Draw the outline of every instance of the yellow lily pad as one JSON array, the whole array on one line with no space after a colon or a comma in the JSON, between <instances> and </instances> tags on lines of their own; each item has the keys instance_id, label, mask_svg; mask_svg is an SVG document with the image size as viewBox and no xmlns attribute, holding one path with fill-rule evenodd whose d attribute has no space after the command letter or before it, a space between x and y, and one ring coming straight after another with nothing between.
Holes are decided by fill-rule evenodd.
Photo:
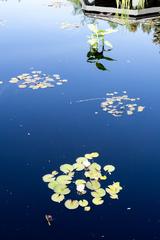
<instances>
[{"instance_id":1,"label":"yellow lily pad","mask_svg":"<svg viewBox=\"0 0 160 240\"><path fill-rule=\"evenodd\" d=\"M64 195L56 193L52 195L51 198L52 201L57 202L59 203L63 201L65 197L64 196Z\"/></svg>"},{"instance_id":2,"label":"yellow lily pad","mask_svg":"<svg viewBox=\"0 0 160 240\"><path fill-rule=\"evenodd\" d=\"M73 166L69 164L64 164L60 166L60 170L66 174L73 171Z\"/></svg>"},{"instance_id":3,"label":"yellow lily pad","mask_svg":"<svg viewBox=\"0 0 160 240\"><path fill-rule=\"evenodd\" d=\"M100 198L97 197L92 199L93 204L98 205L102 205L104 202L104 200Z\"/></svg>"},{"instance_id":4,"label":"yellow lily pad","mask_svg":"<svg viewBox=\"0 0 160 240\"><path fill-rule=\"evenodd\" d=\"M100 184L98 181L94 180L90 181L89 180L86 184L86 187L91 190L95 190L99 189L101 185Z\"/></svg>"},{"instance_id":5,"label":"yellow lily pad","mask_svg":"<svg viewBox=\"0 0 160 240\"><path fill-rule=\"evenodd\" d=\"M73 200L69 199L70 200L66 200L64 206L65 204L65 207L71 210L77 209L79 206L79 202L77 200Z\"/></svg>"},{"instance_id":6,"label":"yellow lily pad","mask_svg":"<svg viewBox=\"0 0 160 240\"><path fill-rule=\"evenodd\" d=\"M90 211L91 209L91 207L90 206L86 206L85 208L84 206L84 211Z\"/></svg>"},{"instance_id":7,"label":"yellow lily pad","mask_svg":"<svg viewBox=\"0 0 160 240\"><path fill-rule=\"evenodd\" d=\"M86 207L88 205L88 201L84 199L79 201L79 206L84 207Z\"/></svg>"},{"instance_id":8,"label":"yellow lily pad","mask_svg":"<svg viewBox=\"0 0 160 240\"><path fill-rule=\"evenodd\" d=\"M111 174L114 170L115 172L115 167L112 165L106 165L105 167L104 165L104 169L103 167L104 171L106 171Z\"/></svg>"},{"instance_id":9,"label":"yellow lily pad","mask_svg":"<svg viewBox=\"0 0 160 240\"><path fill-rule=\"evenodd\" d=\"M98 189L93 192L91 192L91 195L95 198L100 198L105 196L106 195L106 191L102 188L100 188Z\"/></svg>"}]
</instances>

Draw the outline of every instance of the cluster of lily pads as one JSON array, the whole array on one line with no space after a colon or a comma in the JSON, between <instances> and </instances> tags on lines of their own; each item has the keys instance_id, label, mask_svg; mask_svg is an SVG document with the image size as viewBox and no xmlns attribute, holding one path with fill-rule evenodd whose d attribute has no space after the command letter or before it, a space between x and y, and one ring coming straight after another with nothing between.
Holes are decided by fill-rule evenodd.
<instances>
[{"instance_id":1,"label":"cluster of lily pads","mask_svg":"<svg viewBox=\"0 0 160 240\"><path fill-rule=\"evenodd\" d=\"M12 77L9 81L10 83L17 84L19 88L25 89L23 88L29 88L34 90L48 88L52 88L56 86L57 85L62 85L62 84L67 82L67 80L65 79L61 79L60 75L58 74L49 75L49 74L42 73L42 71L33 71L30 73L26 73L19 75L15 77Z\"/></svg>"},{"instance_id":2,"label":"cluster of lily pads","mask_svg":"<svg viewBox=\"0 0 160 240\"><path fill-rule=\"evenodd\" d=\"M110 185L108 185L108 177L116 168L112 165L105 165L102 169L102 166L94 161L100 154L96 152L92 152L94 153L87 154L83 157L77 158L74 164L62 164L60 167L60 172L54 171L51 173L43 176L43 181L48 183L48 188L54 192L51 197L51 200L57 203L64 201L64 204L67 209L76 209L80 207L84 208L84 211L90 211L91 207L88 199L92 198L92 203L95 205L100 205L104 203L104 198L107 194L111 199L118 199L118 194L122 189L119 182L114 182ZM74 192L76 196L73 199ZM89 192L90 198L88 195Z\"/></svg>"},{"instance_id":3,"label":"cluster of lily pads","mask_svg":"<svg viewBox=\"0 0 160 240\"><path fill-rule=\"evenodd\" d=\"M123 91L123 94L119 95L118 92L108 93L106 94L107 96L106 100L101 103L101 107L103 110L104 111L110 114L115 117L120 117L125 114L129 115L133 115L136 112L141 112L143 111L145 107L140 105L136 102L140 100L140 98L132 98L128 97L127 92L125 91Z\"/></svg>"}]
</instances>

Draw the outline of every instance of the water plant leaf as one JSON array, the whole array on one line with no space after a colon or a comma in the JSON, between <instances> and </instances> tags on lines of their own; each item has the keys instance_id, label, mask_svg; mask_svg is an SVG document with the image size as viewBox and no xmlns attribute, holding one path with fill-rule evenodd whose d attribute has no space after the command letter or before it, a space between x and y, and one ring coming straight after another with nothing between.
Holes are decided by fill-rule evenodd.
<instances>
[{"instance_id":1,"label":"water plant leaf","mask_svg":"<svg viewBox=\"0 0 160 240\"><path fill-rule=\"evenodd\" d=\"M76 162L79 164L83 164L83 162L87 159L84 157L80 157L76 159Z\"/></svg>"},{"instance_id":2,"label":"water plant leaf","mask_svg":"<svg viewBox=\"0 0 160 240\"><path fill-rule=\"evenodd\" d=\"M111 174L114 170L115 172L115 167L112 165L106 165L105 167L104 165L104 169L103 167L104 171L106 171Z\"/></svg>"},{"instance_id":3,"label":"water plant leaf","mask_svg":"<svg viewBox=\"0 0 160 240\"><path fill-rule=\"evenodd\" d=\"M61 175L57 177L56 181L60 184L70 184L71 183L72 177L68 175Z\"/></svg>"},{"instance_id":4,"label":"water plant leaf","mask_svg":"<svg viewBox=\"0 0 160 240\"><path fill-rule=\"evenodd\" d=\"M54 188L55 193L62 194L62 195L66 195L70 193L70 189L66 187L68 186L67 185L61 184L57 184Z\"/></svg>"},{"instance_id":5,"label":"water plant leaf","mask_svg":"<svg viewBox=\"0 0 160 240\"><path fill-rule=\"evenodd\" d=\"M88 205L88 201L84 199L79 201L79 206L84 207L86 207Z\"/></svg>"},{"instance_id":6,"label":"water plant leaf","mask_svg":"<svg viewBox=\"0 0 160 240\"><path fill-rule=\"evenodd\" d=\"M66 174L73 171L74 168L73 167L71 164L64 164L60 166L60 170Z\"/></svg>"},{"instance_id":7,"label":"water plant leaf","mask_svg":"<svg viewBox=\"0 0 160 240\"><path fill-rule=\"evenodd\" d=\"M85 154L84 158L85 157L87 159L91 160L93 158L92 153L88 154Z\"/></svg>"},{"instance_id":8,"label":"water plant leaf","mask_svg":"<svg viewBox=\"0 0 160 240\"><path fill-rule=\"evenodd\" d=\"M57 171L52 171L52 176L56 176L58 173Z\"/></svg>"},{"instance_id":9,"label":"water plant leaf","mask_svg":"<svg viewBox=\"0 0 160 240\"><path fill-rule=\"evenodd\" d=\"M142 112L145 108L144 106L138 106L138 112Z\"/></svg>"},{"instance_id":10,"label":"water plant leaf","mask_svg":"<svg viewBox=\"0 0 160 240\"><path fill-rule=\"evenodd\" d=\"M58 184L56 180L49 182L48 187L50 189L54 190L54 189Z\"/></svg>"},{"instance_id":11,"label":"water plant leaf","mask_svg":"<svg viewBox=\"0 0 160 240\"><path fill-rule=\"evenodd\" d=\"M55 193L51 196L51 200L55 202L58 202L59 203L63 201L65 197L64 196L64 195L56 193Z\"/></svg>"},{"instance_id":12,"label":"water plant leaf","mask_svg":"<svg viewBox=\"0 0 160 240\"><path fill-rule=\"evenodd\" d=\"M96 189L100 188L100 186L101 186L99 182L95 180L91 180L93 181L89 181L86 183L86 187L91 190L98 190Z\"/></svg>"},{"instance_id":13,"label":"water plant leaf","mask_svg":"<svg viewBox=\"0 0 160 240\"><path fill-rule=\"evenodd\" d=\"M89 170L93 170L100 171L101 170L101 166L98 164L94 162L95 163L93 163L89 166Z\"/></svg>"},{"instance_id":14,"label":"water plant leaf","mask_svg":"<svg viewBox=\"0 0 160 240\"><path fill-rule=\"evenodd\" d=\"M85 186L86 182L84 179L77 179L75 182L76 185L79 185L84 184Z\"/></svg>"},{"instance_id":15,"label":"water plant leaf","mask_svg":"<svg viewBox=\"0 0 160 240\"><path fill-rule=\"evenodd\" d=\"M79 202L77 200L73 200L69 199L70 200L66 200L64 206L65 204L65 207L71 210L77 209L79 206Z\"/></svg>"},{"instance_id":16,"label":"water plant leaf","mask_svg":"<svg viewBox=\"0 0 160 240\"><path fill-rule=\"evenodd\" d=\"M106 191L102 188L100 188L98 189L93 192L91 192L91 195L95 198L100 198L105 196L106 195Z\"/></svg>"},{"instance_id":17,"label":"water plant leaf","mask_svg":"<svg viewBox=\"0 0 160 240\"><path fill-rule=\"evenodd\" d=\"M90 206L86 206L85 208L84 206L84 211L90 211L91 209L91 207Z\"/></svg>"},{"instance_id":18,"label":"water plant leaf","mask_svg":"<svg viewBox=\"0 0 160 240\"><path fill-rule=\"evenodd\" d=\"M73 163L73 167L76 171L80 171L84 170L85 166L81 163L75 163L74 165Z\"/></svg>"},{"instance_id":19,"label":"water plant leaf","mask_svg":"<svg viewBox=\"0 0 160 240\"><path fill-rule=\"evenodd\" d=\"M98 197L92 199L93 204L98 205L102 205L104 201L104 200Z\"/></svg>"},{"instance_id":20,"label":"water plant leaf","mask_svg":"<svg viewBox=\"0 0 160 240\"><path fill-rule=\"evenodd\" d=\"M51 182L52 181L54 176L51 174L47 174L42 177L42 178L44 182Z\"/></svg>"},{"instance_id":21,"label":"water plant leaf","mask_svg":"<svg viewBox=\"0 0 160 240\"><path fill-rule=\"evenodd\" d=\"M99 157L99 153L97 152L93 152L92 154L91 152L92 158L95 158Z\"/></svg>"}]
</instances>

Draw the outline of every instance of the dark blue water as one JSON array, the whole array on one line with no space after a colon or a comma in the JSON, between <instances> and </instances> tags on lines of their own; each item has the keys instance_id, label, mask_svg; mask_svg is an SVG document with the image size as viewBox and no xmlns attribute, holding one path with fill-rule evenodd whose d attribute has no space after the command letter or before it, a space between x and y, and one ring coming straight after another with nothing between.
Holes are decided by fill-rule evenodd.
<instances>
[{"instance_id":1,"label":"dark blue water","mask_svg":"<svg viewBox=\"0 0 160 240\"><path fill-rule=\"evenodd\" d=\"M105 65L110 71L99 71L94 64L87 63L87 53L89 49L87 37L90 33L82 15L74 15L73 5L69 4L60 8L48 7L48 0L24 0L20 2L14 0L0 1L0 19L5 20L5 24L0 26L0 80L5 81L0 87L0 215L0 236L1 240L20 239L52 239L59 240L68 239L72 240L77 239L92 240L90 239L123 240L156 240L160 239L160 138L160 112L159 108L160 98L160 47L153 43L153 31L149 34L143 32L140 27L136 32L129 32L124 26L118 27L118 32L109 35L107 39L113 43L113 50L107 54L117 60L113 62L106 61ZM117 202L108 198L102 206L96 207L90 212L85 212L81 210L69 211L63 205L54 203L50 199L51 192L41 180L43 175L57 169L63 163L73 163L77 157L93 151L98 151L101 156L100 160L102 165L108 163L116 166L116 171L113 175L113 179L121 182L123 189ZM79 103L76 102L81 99L104 97L107 92L126 90L131 97L140 97L142 104L146 107L144 112L130 116L124 116L120 118L115 118L101 110L99 100ZM30 89L20 89L15 85L8 83L10 78L19 74L30 71L32 67L47 73L59 73L64 78L68 79L68 83L52 89L45 89L34 91ZM62 22L76 23L81 24L80 28L74 29L60 29ZM52 227L48 226L45 219L45 214L52 214L54 219ZM99 21L99 27L104 28L110 28L107 22Z\"/></svg>"}]
</instances>

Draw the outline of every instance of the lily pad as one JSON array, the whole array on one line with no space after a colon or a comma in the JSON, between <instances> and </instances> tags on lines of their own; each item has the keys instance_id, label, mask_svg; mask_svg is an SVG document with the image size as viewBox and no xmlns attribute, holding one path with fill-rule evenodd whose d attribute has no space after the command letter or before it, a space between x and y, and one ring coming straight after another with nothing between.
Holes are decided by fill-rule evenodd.
<instances>
[{"instance_id":1,"label":"lily pad","mask_svg":"<svg viewBox=\"0 0 160 240\"><path fill-rule=\"evenodd\" d=\"M57 177L56 181L61 184L70 184L71 183L72 177L71 177L67 175L61 175Z\"/></svg>"},{"instance_id":2,"label":"lily pad","mask_svg":"<svg viewBox=\"0 0 160 240\"><path fill-rule=\"evenodd\" d=\"M65 204L65 207L71 210L77 209L79 206L79 202L77 200L73 200L69 199L70 200L66 200L64 206Z\"/></svg>"},{"instance_id":3,"label":"lily pad","mask_svg":"<svg viewBox=\"0 0 160 240\"><path fill-rule=\"evenodd\" d=\"M88 205L88 201L84 199L79 201L79 206L84 207L86 207Z\"/></svg>"},{"instance_id":4,"label":"lily pad","mask_svg":"<svg viewBox=\"0 0 160 240\"><path fill-rule=\"evenodd\" d=\"M93 181L89 181L86 183L86 187L91 190L95 190L99 189L101 185L100 184L98 181L94 180Z\"/></svg>"},{"instance_id":5,"label":"lily pad","mask_svg":"<svg viewBox=\"0 0 160 240\"><path fill-rule=\"evenodd\" d=\"M52 181L54 176L51 174L47 174L42 177L42 178L44 182L51 182Z\"/></svg>"},{"instance_id":6,"label":"lily pad","mask_svg":"<svg viewBox=\"0 0 160 240\"><path fill-rule=\"evenodd\" d=\"M95 198L100 198L105 196L106 195L106 191L102 188L100 188L98 189L93 192L91 192L91 195Z\"/></svg>"},{"instance_id":7,"label":"lily pad","mask_svg":"<svg viewBox=\"0 0 160 240\"><path fill-rule=\"evenodd\" d=\"M111 174L114 170L115 172L115 167L112 165L107 165L105 166L104 167L104 171L106 171Z\"/></svg>"},{"instance_id":8,"label":"lily pad","mask_svg":"<svg viewBox=\"0 0 160 240\"><path fill-rule=\"evenodd\" d=\"M91 207L90 206L86 206L85 208L84 206L84 211L90 211L91 209Z\"/></svg>"},{"instance_id":9,"label":"lily pad","mask_svg":"<svg viewBox=\"0 0 160 240\"><path fill-rule=\"evenodd\" d=\"M60 166L60 170L66 174L73 171L73 166L69 164L64 164Z\"/></svg>"},{"instance_id":10,"label":"lily pad","mask_svg":"<svg viewBox=\"0 0 160 240\"><path fill-rule=\"evenodd\" d=\"M100 198L96 197L97 198L93 198L92 202L94 203L92 204L98 205L102 205L104 202L104 200Z\"/></svg>"},{"instance_id":11,"label":"lily pad","mask_svg":"<svg viewBox=\"0 0 160 240\"><path fill-rule=\"evenodd\" d=\"M66 195L70 193L70 189L66 187L68 186L61 184L57 184L54 188L55 193L62 194L62 195Z\"/></svg>"},{"instance_id":12,"label":"lily pad","mask_svg":"<svg viewBox=\"0 0 160 240\"><path fill-rule=\"evenodd\" d=\"M80 171L84 170L85 166L81 163L75 163L74 165L73 163L73 167L76 171Z\"/></svg>"},{"instance_id":13,"label":"lily pad","mask_svg":"<svg viewBox=\"0 0 160 240\"><path fill-rule=\"evenodd\" d=\"M52 201L57 202L59 203L63 201L65 197L64 196L64 195L56 193L51 196Z\"/></svg>"}]
</instances>

